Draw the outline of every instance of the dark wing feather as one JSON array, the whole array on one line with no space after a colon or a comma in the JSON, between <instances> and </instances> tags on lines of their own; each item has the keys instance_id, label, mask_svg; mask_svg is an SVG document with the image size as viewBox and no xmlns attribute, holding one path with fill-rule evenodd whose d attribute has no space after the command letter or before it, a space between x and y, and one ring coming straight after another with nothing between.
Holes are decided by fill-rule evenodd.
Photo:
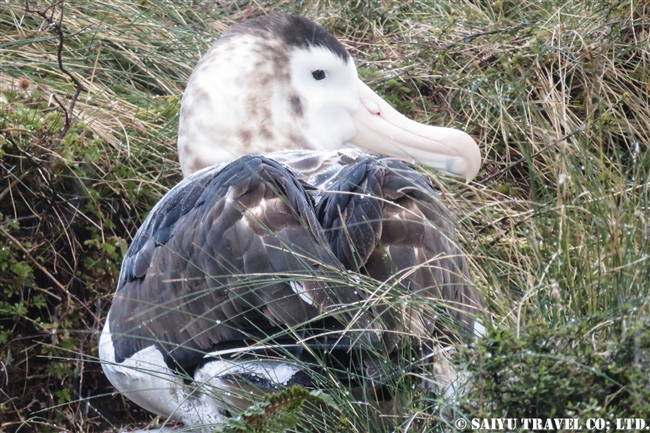
<instances>
[{"instance_id":1,"label":"dark wing feather","mask_svg":"<svg viewBox=\"0 0 650 433\"><path fill-rule=\"evenodd\" d=\"M221 169L216 168L201 172L183 181L169 192L154 209L139 231L125 258L116 295L110 314L110 326L117 362L154 343L163 349L167 362L172 361L185 369L196 365L207 351L222 342L263 337L276 327L302 324L338 307L360 301L345 284L325 284L325 280L341 279L343 267L330 251L314 212L312 203L300 184L286 168L264 157L244 157ZM362 315L353 327L365 329L371 325L367 316ZM349 324L354 314L343 312L336 316L341 324Z\"/></svg>"},{"instance_id":2,"label":"dark wing feather","mask_svg":"<svg viewBox=\"0 0 650 433\"><path fill-rule=\"evenodd\" d=\"M421 302L441 304L445 314L426 313L427 308L413 308L407 320L417 322L410 325L415 332L446 331L451 324L436 324L436 316L453 318L468 330L472 328L474 315L479 312L482 305L481 297L472 282L465 257L456 241L455 228L451 218L424 177L401 162L384 158L369 158L341 170L338 179L327 192L319 204L317 212L332 250L349 270L362 272L380 282L394 280L409 293L419 296ZM395 327L396 316L387 322Z\"/></svg>"}]
</instances>

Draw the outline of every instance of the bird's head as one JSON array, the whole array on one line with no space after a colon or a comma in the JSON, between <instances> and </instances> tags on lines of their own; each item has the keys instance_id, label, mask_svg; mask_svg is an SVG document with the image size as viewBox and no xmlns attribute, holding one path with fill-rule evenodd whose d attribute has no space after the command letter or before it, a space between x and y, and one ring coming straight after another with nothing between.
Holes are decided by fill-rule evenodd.
<instances>
[{"instance_id":1,"label":"bird's head","mask_svg":"<svg viewBox=\"0 0 650 433\"><path fill-rule=\"evenodd\" d=\"M204 167L233 160L243 155L295 149L331 150L356 147L372 153L395 157L434 168L444 173L470 180L478 173L481 163L480 151L475 141L466 133L456 129L431 126L412 121L399 113L359 79L353 59L341 43L325 29L302 17L289 15L272 15L236 24L214 44L198 64L190 79L182 100L178 144L181 166L185 176Z\"/></svg>"}]
</instances>

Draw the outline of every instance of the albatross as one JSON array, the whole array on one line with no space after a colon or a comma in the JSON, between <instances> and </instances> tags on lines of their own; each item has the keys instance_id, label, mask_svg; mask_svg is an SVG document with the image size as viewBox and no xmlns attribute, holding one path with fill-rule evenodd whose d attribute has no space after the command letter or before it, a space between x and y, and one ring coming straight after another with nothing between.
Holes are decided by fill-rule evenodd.
<instances>
[{"instance_id":1,"label":"albatross","mask_svg":"<svg viewBox=\"0 0 650 433\"><path fill-rule=\"evenodd\" d=\"M104 372L115 388L147 411L196 427L220 424L255 400L253 396L296 384L316 388L328 380L347 380L354 389L375 390L385 377L380 366L399 364L403 339L408 338L428 356L432 340L449 344L454 335L477 333L480 325L475 319L483 304L457 240L453 220L418 167L426 167L470 181L479 171L482 159L476 142L462 130L420 124L400 114L359 79L353 58L339 41L325 29L301 16L277 14L236 23L212 45L193 71L182 99L178 137L178 154L184 178L159 201L136 234L122 264L117 290L100 337L99 354Z\"/></svg>"}]
</instances>

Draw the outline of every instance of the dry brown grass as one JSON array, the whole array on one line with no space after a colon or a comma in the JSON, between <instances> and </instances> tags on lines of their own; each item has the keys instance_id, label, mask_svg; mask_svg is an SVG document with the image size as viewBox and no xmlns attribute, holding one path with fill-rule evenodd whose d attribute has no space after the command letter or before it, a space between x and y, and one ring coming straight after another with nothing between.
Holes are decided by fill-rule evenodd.
<instances>
[{"instance_id":1,"label":"dry brown grass","mask_svg":"<svg viewBox=\"0 0 650 433\"><path fill-rule=\"evenodd\" d=\"M589 332L575 337L617 347L619 331L646 315L650 292L648 260L650 97L648 2L596 1L383 1L356 2L328 1L282 2L277 6L265 1L181 2L111 0L65 2L64 10L50 2L28 2L30 9L44 11L64 29L63 64L84 87L76 102L72 128L60 142L56 140L65 114L55 97L68 108L76 85L57 65L58 36L37 13L27 12L22 1L0 4L0 144L0 288L1 430L99 432L112 425L149 419L112 394L95 361L96 333L110 302L122 254L148 210L180 177L174 148L179 97L192 68L211 41L233 23L274 10L304 14L332 30L356 57L361 76L405 113L418 120L466 129L480 142L486 161L477 181L466 186L452 179L433 178L443 198L458 218L462 242L472 262L472 272L485 295L493 322L518 334L544 323L556 328L575 321L589 323ZM420 424L408 422L408 428L433 428L441 415L428 406L431 396L412 396Z\"/></svg>"}]
</instances>

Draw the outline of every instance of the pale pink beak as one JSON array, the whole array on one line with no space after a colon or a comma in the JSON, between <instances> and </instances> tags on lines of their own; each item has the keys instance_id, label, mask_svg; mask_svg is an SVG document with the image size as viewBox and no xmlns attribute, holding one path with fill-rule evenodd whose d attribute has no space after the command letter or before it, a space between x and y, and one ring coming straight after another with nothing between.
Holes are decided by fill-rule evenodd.
<instances>
[{"instance_id":1,"label":"pale pink beak","mask_svg":"<svg viewBox=\"0 0 650 433\"><path fill-rule=\"evenodd\" d=\"M425 165L450 175L463 178L468 182L475 178L481 166L481 156L479 148L473 138L466 133L456 129L424 125L409 119L401 114L363 83L359 80L360 107L351 115L358 133L349 143L377 154L381 154Z\"/></svg>"}]
</instances>

